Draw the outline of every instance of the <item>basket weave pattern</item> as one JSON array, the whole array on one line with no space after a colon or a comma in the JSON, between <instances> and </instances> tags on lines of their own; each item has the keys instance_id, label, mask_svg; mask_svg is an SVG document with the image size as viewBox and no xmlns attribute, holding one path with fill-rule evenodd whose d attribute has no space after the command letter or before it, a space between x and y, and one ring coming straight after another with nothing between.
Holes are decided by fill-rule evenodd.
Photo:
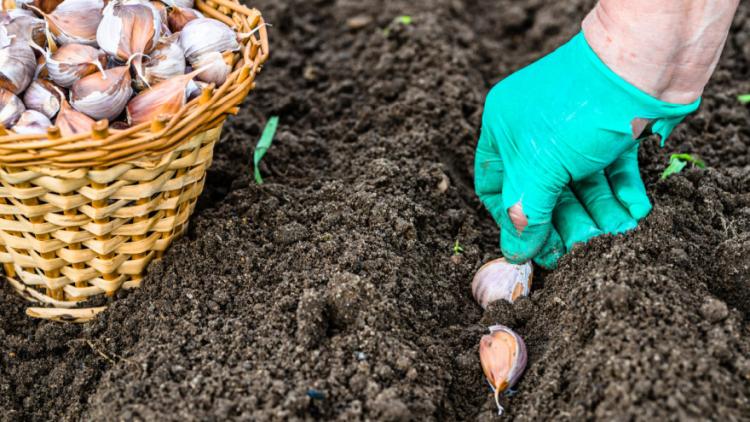
<instances>
[{"instance_id":1,"label":"basket weave pattern","mask_svg":"<svg viewBox=\"0 0 750 422\"><path fill-rule=\"evenodd\" d=\"M184 232L198 197L202 191L207 169L211 163L214 146L220 136L222 124L228 114L236 114L239 105L254 87L255 76L268 56L267 33L260 12L241 5L235 0L195 1L196 8L208 16L221 20L248 36L242 42L242 50L230 58L234 64L233 71L222 86L208 88L173 116L161 116L152 121L120 131L110 129L106 121L96 122L91 133L62 138L54 126L46 135L16 135L0 127L0 259L9 283L26 298L44 305L26 310L30 316L67 321L86 322L105 307L81 308L86 299L100 295L112 295L121 288L138 287L148 263L161 255L175 238Z\"/></svg>"}]
</instances>

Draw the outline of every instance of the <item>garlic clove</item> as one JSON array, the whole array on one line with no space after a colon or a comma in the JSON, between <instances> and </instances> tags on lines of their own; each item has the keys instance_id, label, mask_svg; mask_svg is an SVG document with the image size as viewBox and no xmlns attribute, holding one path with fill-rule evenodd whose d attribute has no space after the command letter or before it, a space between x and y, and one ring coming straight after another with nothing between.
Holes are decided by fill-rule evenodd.
<instances>
[{"instance_id":1,"label":"garlic clove","mask_svg":"<svg viewBox=\"0 0 750 422\"><path fill-rule=\"evenodd\" d=\"M171 115L177 112L180 108L186 104L189 93L189 87L193 77L202 70L199 69L188 74L175 77L163 81L159 83L151 88L140 93L131 100L127 106L127 120L129 124L134 125L150 121L160 115Z\"/></svg>"},{"instance_id":2,"label":"garlic clove","mask_svg":"<svg viewBox=\"0 0 750 422\"><path fill-rule=\"evenodd\" d=\"M175 7L168 13L168 28L174 33L180 32L188 22L200 18L204 18L204 15L195 9Z\"/></svg>"},{"instance_id":3,"label":"garlic clove","mask_svg":"<svg viewBox=\"0 0 750 422\"><path fill-rule=\"evenodd\" d=\"M186 58L191 64L201 56L207 53L223 53L227 51L235 51L239 50L239 44L237 40L237 34L228 26L220 21L208 18L199 18L190 21L185 25L180 33L180 43L186 55ZM193 65L194 69L199 66Z\"/></svg>"},{"instance_id":4,"label":"garlic clove","mask_svg":"<svg viewBox=\"0 0 750 422\"><path fill-rule=\"evenodd\" d=\"M133 90L131 86L131 79L128 66L121 66L86 76L73 84L71 88L71 105L77 110L96 120L108 119L113 120L121 114L133 94Z\"/></svg>"},{"instance_id":5,"label":"garlic clove","mask_svg":"<svg viewBox=\"0 0 750 422\"><path fill-rule=\"evenodd\" d=\"M217 87L224 83L231 72L231 67L227 64L223 55L218 52L209 52L197 57L195 60L191 61L191 66L194 68L200 68L204 69L201 73L196 76L198 80L208 83L214 83Z\"/></svg>"},{"instance_id":6,"label":"garlic clove","mask_svg":"<svg viewBox=\"0 0 750 422\"><path fill-rule=\"evenodd\" d=\"M179 43L179 34L172 34L174 35L162 38L156 48L150 55L144 67L143 72L145 83L138 77L135 82L136 88L140 90L146 88L145 84L152 85L158 84L161 81L185 74L186 64L184 57L184 52Z\"/></svg>"},{"instance_id":7,"label":"garlic clove","mask_svg":"<svg viewBox=\"0 0 750 422\"><path fill-rule=\"evenodd\" d=\"M52 13L46 13L36 8L46 20L50 31L59 45L63 45L71 43L83 44L91 46L96 46L97 41L96 37L97 29L101 20L101 16L104 5L103 0L66 0L60 3Z\"/></svg>"},{"instance_id":8,"label":"garlic clove","mask_svg":"<svg viewBox=\"0 0 750 422\"><path fill-rule=\"evenodd\" d=\"M24 94L23 100L27 109L40 112L50 119L54 118L60 108L61 91L50 81L42 79L37 79L30 84Z\"/></svg>"},{"instance_id":9,"label":"garlic clove","mask_svg":"<svg viewBox=\"0 0 750 422\"><path fill-rule=\"evenodd\" d=\"M83 44L70 43L64 45L59 48L52 55L45 51L46 59L46 66L50 79L60 86L68 88L80 79L103 69L107 62L106 54L96 48Z\"/></svg>"},{"instance_id":10,"label":"garlic clove","mask_svg":"<svg viewBox=\"0 0 750 422\"><path fill-rule=\"evenodd\" d=\"M529 262L519 265L509 263L503 257L489 262L482 266L475 275L472 281L472 293L475 299L483 308L487 308L489 304L498 300L505 300L511 303L515 302L520 296L526 296L530 293L533 275L533 265Z\"/></svg>"},{"instance_id":11,"label":"garlic clove","mask_svg":"<svg viewBox=\"0 0 750 422\"><path fill-rule=\"evenodd\" d=\"M103 17L96 33L96 39L101 49L123 62L135 57L134 64L139 70L143 55L147 55L157 46L161 32L161 20L159 11L149 3L141 2L128 2L121 0L111 0L102 12Z\"/></svg>"},{"instance_id":12,"label":"garlic clove","mask_svg":"<svg viewBox=\"0 0 750 422\"><path fill-rule=\"evenodd\" d=\"M160 1L156 0L152 0L148 2L153 8L159 12L159 14L161 25L161 29L160 36L167 36L172 34L168 26L168 15L169 11L166 5Z\"/></svg>"},{"instance_id":13,"label":"garlic clove","mask_svg":"<svg viewBox=\"0 0 750 422\"><path fill-rule=\"evenodd\" d=\"M32 41L38 44L44 44L46 41L45 28L45 24L44 20L38 18L32 14L31 15L20 13L4 12L0 12L0 42L0 47L4 47L2 32L5 32L6 37L22 39L25 44Z\"/></svg>"},{"instance_id":14,"label":"garlic clove","mask_svg":"<svg viewBox=\"0 0 750 422\"><path fill-rule=\"evenodd\" d=\"M12 127L20 118L25 109L25 107L23 103L15 94L8 90L0 88L0 124L7 128Z\"/></svg>"},{"instance_id":15,"label":"garlic clove","mask_svg":"<svg viewBox=\"0 0 750 422\"><path fill-rule=\"evenodd\" d=\"M47 130L52 124L49 118L40 112L33 110L25 110L17 122L12 128L13 132L20 134L46 134Z\"/></svg>"},{"instance_id":16,"label":"garlic clove","mask_svg":"<svg viewBox=\"0 0 750 422\"><path fill-rule=\"evenodd\" d=\"M490 334L483 336L480 341L479 351L482 368L485 376L493 391L499 414L502 415L503 409L499 402L499 395L516 384L525 370L527 362L527 352L525 344L522 338L510 328L500 325L489 327Z\"/></svg>"},{"instance_id":17,"label":"garlic clove","mask_svg":"<svg viewBox=\"0 0 750 422\"><path fill-rule=\"evenodd\" d=\"M63 137L70 136L80 133L85 133L90 132L95 121L86 115L73 109L69 103L63 98L61 101L61 105L60 110L55 121L55 125L60 129L60 132Z\"/></svg>"},{"instance_id":18,"label":"garlic clove","mask_svg":"<svg viewBox=\"0 0 750 422\"><path fill-rule=\"evenodd\" d=\"M36 58L31 48L26 45L22 39L13 39L10 44L4 48L0 49L0 87L8 90L16 94L21 93L30 83L34 75L36 68Z\"/></svg>"}]
</instances>

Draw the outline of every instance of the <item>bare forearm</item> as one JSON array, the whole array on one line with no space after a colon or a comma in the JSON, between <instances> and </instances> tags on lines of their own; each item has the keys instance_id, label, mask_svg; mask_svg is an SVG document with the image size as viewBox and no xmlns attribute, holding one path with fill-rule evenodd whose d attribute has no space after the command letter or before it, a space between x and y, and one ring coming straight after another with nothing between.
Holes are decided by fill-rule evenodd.
<instances>
[{"instance_id":1,"label":"bare forearm","mask_svg":"<svg viewBox=\"0 0 750 422\"><path fill-rule=\"evenodd\" d=\"M587 41L603 62L619 75L640 89L665 101L686 104L700 97L719 60L739 0L601 0L583 21L583 31Z\"/></svg>"}]
</instances>

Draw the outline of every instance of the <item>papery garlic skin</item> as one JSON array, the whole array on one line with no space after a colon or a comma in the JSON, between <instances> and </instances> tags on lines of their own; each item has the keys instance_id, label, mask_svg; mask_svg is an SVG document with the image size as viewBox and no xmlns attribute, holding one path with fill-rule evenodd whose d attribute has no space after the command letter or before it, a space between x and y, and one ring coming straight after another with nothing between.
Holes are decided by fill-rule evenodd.
<instances>
[{"instance_id":1,"label":"papery garlic skin","mask_svg":"<svg viewBox=\"0 0 750 422\"><path fill-rule=\"evenodd\" d=\"M21 116L20 118L12 128L12 131L18 134L46 134L48 128L52 126L52 124L49 118L40 112L33 110L26 110Z\"/></svg>"},{"instance_id":2,"label":"papery garlic skin","mask_svg":"<svg viewBox=\"0 0 750 422\"><path fill-rule=\"evenodd\" d=\"M88 45L71 43L60 47L55 53L51 54L47 53L46 64L50 79L58 85L67 88L71 86L77 81L84 77L96 72L103 68L107 63L107 56L101 51Z\"/></svg>"},{"instance_id":3,"label":"papery garlic skin","mask_svg":"<svg viewBox=\"0 0 750 422\"><path fill-rule=\"evenodd\" d=\"M27 109L34 110L43 114L50 119L54 118L60 108L60 93L55 88L51 81L43 80L35 80L28 87L24 94L23 101Z\"/></svg>"},{"instance_id":4,"label":"papery garlic skin","mask_svg":"<svg viewBox=\"0 0 750 422\"><path fill-rule=\"evenodd\" d=\"M44 15L49 25L49 29L54 36L55 40L59 45L63 45L71 43L83 44L91 46L97 46L96 32L101 20L101 15L104 5L103 0L64 0L52 13Z\"/></svg>"},{"instance_id":5,"label":"papery garlic skin","mask_svg":"<svg viewBox=\"0 0 750 422\"><path fill-rule=\"evenodd\" d=\"M483 336L480 341L479 351L482 368L486 378L493 391L499 414L502 415L503 409L499 402L499 394L513 387L518 381L526 368L527 360L527 350L523 339L511 329L502 325L489 326L490 334Z\"/></svg>"},{"instance_id":6,"label":"papery garlic skin","mask_svg":"<svg viewBox=\"0 0 750 422\"><path fill-rule=\"evenodd\" d=\"M4 48L0 49L0 87L8 90L16 94L22 93L30 83L34 75L36 68L36 58L31 48L24 44L22 40L17 40L13 39L11 43Z\"/></svg>"},{"instance_id":7,"label":"papery garlic skin","mask_svg":"<svg viewBox=\"0 0 750 422\"><path fill-rule=\"evenodd\" d=\"M489 304L498 300L505 300L512 303L520 297L526 296L530 293L533 275L533 265L529 262L519 265L509 263L503 258L499 258L487 263L480 268L475 275L472 281L472 293L475 299L485 310Z\"/></svg>"},{"instance_id":8,"label":"papery garlic skin","mask_svg":"<svg viewBox=\"0 0 750 422\"><path fill-rule=\"evenodd\" d=\"M217 87L224 83L231 72L231 67L226 63L223 54L216 52L210 52L197 57L197 58L190 63L193 68L200 68L205 69L195 78L207 83L214 83Z\"/></svg>"},{"instance_id":9,"label":"papery garlic skin","mask_svg":"<svg viewBox=\"0 0 750 422\"><path fill-rule=\"evenodd\" d=\"M96 120L108 119L113 120L121 114L133 94L129 69L126 65L115 68L109 69L102 73L95 73L76 82L71 88L71 105L78 111L83 113Z\"/></svg>"},{"instance_id":10,"label":"papery garlic skin","mask_svg":"<svg viewBox=\"0 0 750 422\"><path fill-rule=\"evenodd\" d=\"M64 137L71 136L80 133L86 133L91 132L95 121L86 115L73 109L65 99L62 98L60 110L55 121L55 125L60 129L60 134Z\"/></svg>"},{"instance_id":11,"label":"papery garlic skin","mask_svg":"<svg viewBox=\"0 0 750 422\"><path fill-rule=\"evenodd\" d=\"M45 32L45 24L44 20L38 18L32 14L30 15L23 13L16 13L10 12L0 12L0 48L7 46L10 43L4 43L2 33L5 32L5 37L15 38L22 41L27 44L32 41L39 45L46 43Z\"/></svg>"},{"instance_id":12,"label":"papery garlic skin","mask_svg":"<svg viewBox=\"0 0 750 422\"><path fill-rule=\"evenodd\" d=\"M202 13L194 9L176 7L169 12L167 20L169 29L174 33L180 32L188 22L196 19L205 18Z\"/></svg>"},{"instance_id":13,"label":"papery garlic skin","mask_svg":"<svg viewBox=\"0 0 750 422\"><path fill-rule=\"evenodd\" d=\"M135 55L147 55L157 46L161 33L161 19L159 11L149 3L143 2L128 2L120 0L111 0L102 12L103 16L96 33L96 39L101 49L123 62L130 60ZM141 58L137 57L133 64L139 65Z\"/></svg>"},{"instance_id":14,"label":"papery garlic skin","mask_svg":"<svg viewBox=\"0 0 750 422\"><path fill-rule=\"evenodd\" d=\"M20 118L25 109L23 102L15 95L10 91L0 88L0 124L7 128L12 127Z\"/></svg>"},{"instance_id":15,"label":"papery garlic skin","mask_svg":"<svg viewBox=\"0 0 750 422\"><path fill-rule=\"evenodd\" d=\"M191 83L193 77L201 70L197 70L188 74L176 77L163 81L149 89L140 93L129 102L126 109L127 113L127 120L129 124L134 125L150 121L161 115L173 115L182 107L186 104L189 93L188 87Z\"/></svg>"},{"instance_id":16,"label":"papery garlic skin","mask_svg":"<svg viewBox=\"0 0 750 422\"><path fill-rule=\"evenodd\" d=\"M144 67L143 73L146 81L150 85L155 85L162 81L185 74L186 64L184 56L184 51L179 43L179 34L174 34L170 36L162 38L156 48L151 54ZM139 89L143 88L140 84L141 80L136 80L135 82Z\"/></svg>"},{"instance_id":17,"label":"papery garlic skin","mask_svg":"<svg viewBox=\"0 0 750 422\"><path fill-rule=\"evenodd\" d=\"M228 26L220 21L208 18L200 18L191 21L186 24L180 33L180 43L186 55L186 59L190 62L193 68L198 68L199 66L192 65L193 62L199 60L199 57L208 53L223 53L227 51L236 51L240 49L236 33Z\"/></svg>"}]
</instances>

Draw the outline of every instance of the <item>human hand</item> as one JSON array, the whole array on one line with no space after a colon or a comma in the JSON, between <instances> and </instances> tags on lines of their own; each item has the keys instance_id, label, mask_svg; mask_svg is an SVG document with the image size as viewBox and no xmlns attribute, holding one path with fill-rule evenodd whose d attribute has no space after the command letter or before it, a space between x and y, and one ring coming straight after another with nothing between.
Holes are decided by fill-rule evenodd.
<instances>
[{"instance_id":1,"label":"human hand","mask_svg":"<svg viewBox=\"0 0 750 422\"><path fill-rule=\"evenodd\" d=\"M699 100L687 105L670 104L648 95L621 78L606 66L591 49L581 33L551 54L505 79L490 91L485 106L482 131L475 158L475 190L501 229L501 249L510 262L519 263L533 259L541 266L552 268L565 251L577 243L603 233L618 233L634 228L637 221L647 215L651 207L638 171L637 152L639 138L649 130L666 139L676 124L698 107Z\"/></svg>"}]
</instances>

